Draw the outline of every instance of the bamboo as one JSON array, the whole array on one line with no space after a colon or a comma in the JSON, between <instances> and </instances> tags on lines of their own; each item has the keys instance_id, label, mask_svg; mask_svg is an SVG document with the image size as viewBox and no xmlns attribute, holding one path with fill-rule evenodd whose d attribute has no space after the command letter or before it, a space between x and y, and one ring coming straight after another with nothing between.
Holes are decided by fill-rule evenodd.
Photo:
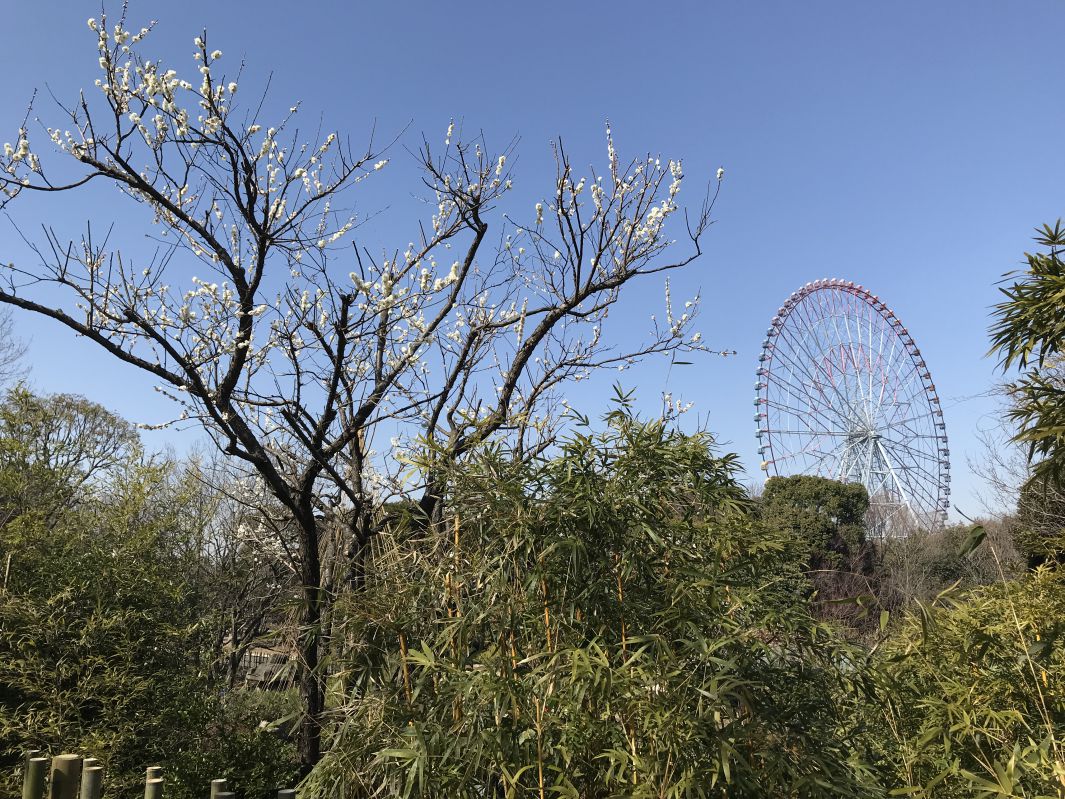
<instances>
[{"instance_id":1,"label":"bamboo","mask_svg":"<svg viewBox=\"0 0 1065 799\"><path fill-rule=\"evenodd\" d=\"M160 777L154 777L146 780L144 797L147 799L162 799L163 793L163 779Z\"/></svg>"},{"instance_id":2,"label":"bamboo","mask_svg":"<svg viewBox=\"0 0 1065 799\"><path fill-rule=\"evenodd\" d=\"M408 649L405 634L400 631L399 639L402 662L402 672L404 687L405 698L408 706L412 706L412 689L408 661Z\"/></svg>"},{"instance_id":3,"label":"bamboo","mask_svg":"<svg viewBox=\"0 0 1065 799\"><path fill-rule=\"evenodd\" d=\"M23 777L22 799L43 799L45 792L45 784L48 761L46 757L32 756L26 759Z\"/></svg>"},{"instance_id":4,"label":"bamboo","mask_svg":"<svg viewBox=\"0 0 1065 799\"><path fill-rule=\"evenodd\" d=\"M103 765L101 761L97 758L93 757L84 757L83 760L83 770L92 767L99 766Z\"/></svg>"},{"instance_id":5,"label":"bamboo","mask_svg":"<svg viewBox=\"0 0 1065 799\"><path fill-rule=\"evenodd\" d=\"M461 592L458 587L462 585L462 581L460 577L460 518L457 514L454 519L453 532L453 568L455 576L452 586L454 593L455 617L460 619L462 615L461 606ZM463 707L462 698L458 697L453 708L453 720L457 723L463 718ZM459 660L458 644L453 635L452 641L453 657L457 668L460 664Z\"/></svg>"},{"instance_id":6,"label":"bamboo","mask_svg":"<svg viewBox=\"0 0 1065 799\"><path fill-rule=\"evenodd\" d=\"M78 799L81 779L82 759L80 755L67 753L59 755L53 758L51 764L51 777L48 795L50 799Z\"/></svg>"},{"instance_id":7,"label":"bamboo","mask_svg":"<svg viewBox=\"0 0 1065 799\"><path fill-rule=\"evenodd\" d=\"M461 617L460 593L457 589L457 585L461 585L459 565L460 529L460 519L457 515L454 521L453 544L453 566L454 578L452 582L453 599L455 608L455 617Z\"/></svg>"},{"instance_id":8,"label":"bamboo","mask_svg":"<svg viewBox=\"0 0 1065 799\"><path fill-rule=\"evenodd\" d=\"M553 649L551 631L551 624L548 601L548 593L545 579L541 577L541 587L543 595L543 605L545 629L547 651L552 653Z\"/></svg>"},{"instance_id":9,"label":"bamboo","mask_svg":"<svg viewBox=\"0 0 1065 799\"><path fill-rule=\"evenodd\" d=\"M216 799L221 794L227 791L228 784L226 779L222 778L212 780L210 784L210 799Z\"/></svg>"},{"instance_id":10,"label":"bamboo","mask_svg":"<svg viewBox=\"0 0 1065 799\"><path fill-rule=\"evenodd\" d=\"M512 671L511 676L515 682L518 678L518 661L513 622L509 631L509 640ZM520 719L521 715L521 707L516 697L512 693L512 710L515 720Z\"/></svg>"},{"instance_id":11,"label":"bamboo","mask_svg":"<svg viewBox=\"0 0 1065 799\"><path fill-rule=\"evenodd\" d=\"M295 799L296 795L295 789L279 789L277 792L277 799Z\"/></svg>"},{"instance_id":12,"label":"bamboo","mask_svg":"<svg viewBox=\"0 0 1065 799\"><path fill-rule=\"evenodd\" d=\"M626 655L626 647L627 631L623 608L620 607L624 603L624 598L622 578L620 568L620 556L615 555L615 564L618 600L621 622L621 645L622 661L624 662Z\"/></svg>"},{"instance_id":13,"label":"bamboo","mask_svg":"<svg viewBox=\"0 0 1065 799\"><path fill-rule=\"evenodd\" d=\"M146 768L146 780L161 778L163 770L161 766L150 766Z\"/></svg>"},{"instance_id":14,"label":"bamboo","mask_svg":"<svg viewBox=\"0 0 1065 799\"><path fill-rule=\"evenodd\" d=\"M638 784L637 763L637 748L634 729L631 724L627 725L626 733L629 739L630 748L632 760L632 783L634 786Z\"/></svg>"},{"instance_id":15,"label":"bamboo","mask_svg":"<svg viewBox=\"0 0 1065 799\"><path fill-rule=\"evenodd\" d=\"M100 799L102 791L102 782L103 770L102 766L96 765L92 765L83 768L80 789L80 799ZM89 762L87 758L85 762Z\"/></svg>"},{"instance_id":16,"label":"bamboo","mask_svg":"<svg viewBox=\"0 0 1065 799\"><path fill-rule=\"evenodd\" d=\"M537 739L536 743L537 753L538 779L539 799L545 799L544 765L542 743L542 730L543 712L544 706L540 703L539 699L534 697L534 706L536 718L536 722L535 727Z\"/></svg>"}]
</instances>

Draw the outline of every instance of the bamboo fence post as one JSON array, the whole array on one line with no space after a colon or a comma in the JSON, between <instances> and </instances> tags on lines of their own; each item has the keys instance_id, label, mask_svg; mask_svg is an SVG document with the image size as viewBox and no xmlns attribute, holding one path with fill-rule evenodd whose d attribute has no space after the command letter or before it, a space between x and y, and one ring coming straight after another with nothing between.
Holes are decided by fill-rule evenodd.
<instances>
[{"instance_id":1,"label":"bamboo fence post","mask_svg":"<svg viewBox=\"0 0 1065 799\"><path fill-rule=\"evenodd\" d=\"M163 791L163 779L159 777L146 778L145 791L144 795L145 799L162 799Z\"/></svg>"},{"instance_id":2,"label":"bamboo fence post","mask_svg":"<svg viewBox=\"0 0 1065 799\"><path fill-rule=\"evenodd\" d=\"M215 799L236 799L236 793L227 791L223 791L218 793L215 797Z\"/></svg>"},{"instance_id":3,"label":"bamboo fence post","mask_svg":"<svg viewBox=\"0 0 1065 799\"><path fill-rule=\"evenodd\" d=\"M216 799L221 794L227 792L227 780L223 778L212 780L210 784L210 799Z\"/></svg>"},{"instance_id":4,"label":"bamboo fence post","mask_svg":"<svg viewBox=\"0 0 1065 799\"><path fill-rule=\"evenodd\" d=\"M277 792L277 799L296 799L296 793L295 789L279 789Z\"/></svg>"},{"instance_id":5,"label":"bamboo fence post","mask_svg":"<svg viewBox=\"0 0 1065 799\"><path fill-rule=\"evenodd\" d=\"M22 799L43 799L45 791L45 784L48 760L46 757L32 756L26 759L23 775Z\"/></svg>"},{"instance_id":6,"label":"bamboo fence post","mask_svg":"<svg viewBox=\"0 0 1065 799\"><path fill-rule=\"evenodd\" d=\"M50 799L78 799L80 788L82 765L82 759L80 755L67 753L52 758L51 767L51 776L48 795Z\"/></svg>"},{"instance_id":7,"label":"bamboo fence post","mask_svg":"<svg viewBox=\"0 0 1065 799\"><path fill-rule=\"evenodd\" d=\"M102 791L102 785L103 767L98 765L90 765L83 768L80 789L80 799L100 799ZM90 759L86 759L86 763Z\"/></svg>"},{"instance_id":8,"label":"bamboo fence post","mask_svg":"<svg viewBox=\"0 0 1065 799\"><path fill-rule=\"evenodd\" d=\"M98 758L92 757L84 757L83 760L83 770L92 767L98 766L102 766L102 762Z\"/></svg>"}]
</instances>

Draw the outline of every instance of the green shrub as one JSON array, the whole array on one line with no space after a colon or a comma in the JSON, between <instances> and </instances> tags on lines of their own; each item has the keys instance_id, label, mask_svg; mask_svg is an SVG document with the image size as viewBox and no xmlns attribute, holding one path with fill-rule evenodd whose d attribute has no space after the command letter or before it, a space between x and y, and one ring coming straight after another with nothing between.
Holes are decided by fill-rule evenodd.
<instances>
[{"instance_id":1,"label":"green shrub","mask_svg":"<svg viewBox=\"0 0 1065 799\"><path fill-rule=\"evenodd\" d=\"M792 537L759 528L734 473L734 457L714 455L707 436L684 436L658 423L642 424L619 410L603 434L581 433L562 443L557 458L521 465L490 451L478 453L453 477L448 524L426 537L399 536L378 544L367 590L348 609L343 634L360 643L349 666L356 676L329 749L306 788L312 795L455 797L511 796L798 797L877 795L853 751L847 709L857 695L849 652L833 645L826 629L812 620L799 590L804 582Z\"/></svg>"},{"instance_id":2,"label":"green shrub","mask_svg":"<svg viewBox=\"0 0 1065 799\"><path fill-rule=\"evenodd\" d=\"M880 757L887 770L887 780L907 795L945 799L956 797L1065 797L1065 573L1044 568L1030 577L973 589L963 594L947 593L932 603L919 603L884 644L879 656L880 704L868 706L878 717Z\"/></svg>"}]
</instances>

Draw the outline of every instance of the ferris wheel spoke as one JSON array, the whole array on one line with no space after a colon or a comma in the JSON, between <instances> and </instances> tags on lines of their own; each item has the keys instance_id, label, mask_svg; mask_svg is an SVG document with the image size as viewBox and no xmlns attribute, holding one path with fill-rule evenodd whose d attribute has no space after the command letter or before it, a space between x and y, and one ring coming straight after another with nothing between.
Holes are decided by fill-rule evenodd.
<instances>
[{"instance_id":1,"label":"ferris wheel spoke","mask_svg":"<svg viewBox=\"0 0 1065 799\"><path fill-rule=\"evenodd\" d=\"M835 456L841 449L849 446L848 442L844 440L839 443L832 449L827 451L813 450L806 448L801 451L793 453L787 453L781 457L786 460L789 458L796 458L801 455L807 458L812 458L814 466L818 466L828 458ZM774 455L774 460L781 460Z\"/></svg>"},{"instance_id":2,"label":"ferris wheel spoke","mask_svg":"<svg viewBox=\"0 0 1065 799\"><path fill-rule=\"evenodd\" d=\"M898 342L897 337L891 337L891 350L884 365L883 371L885 378L881 383L880 393L878 399L878 415L880 407L882 408L888 383L886 377L891 374L890 367L893 360L896 346ZM882 354L884 347L884 338L886 331L886 326L882 325L880 330L881 334L881 344L880 349Z\"/></svg>"},{"instance_id":3,"label":"ferris wheel spoke","mask_svg":"<svg viewBox=\"0 0 1065 799\"><path fill-rule=\"evenodd\" d=\"M887 427L902 423L910 418L919 418L933 415L931 404L928 398L927 390L922 383L911 383L905 384L898 384L899 388L903 389L901 396L896 396L896 401L892 403L893 411L890 415L886 415L883 420L882 425ZM910 417L898 416L904 408L924 411L927 407L927 412L917 413Z\"/></svg>"},{"instance_id":4,"label":"ferris wheel spoke","mask_svg":"<svg viewBox=\"0 0 1065 799\"><path fill-rule=\"evenodd\" d=\"M850 382L846 380L846 366L844 352L845 347L849 348L850 336L844 337L839 328L839 318L844 316L844 292L837 290L829 292L827 299L830 311L826 319L831 322L832 330L835 334L833 341L833 353L837 350L840 354L840 365L849 402L854 408L855 402L861 397L852 397Z\"/></svg>"},{"instance_id":5,"label":"ferris wheel spoke","mask_svg":"<svg viewBox=\"0 0 1065 799\"><path fill-rule=\"evenodd\" d=\"M816 373L805 371L813 383L818 387L818 391L829 401L827 394L831 392L839 395L840 391L836 379L825 367L823 361L824 353L818 353L810 350L809 346L803 341L788 336L789 341L796 347L802 350L816 370ZM830 406L835 410L841 422L849 426L853 424L856 420L842 413L838 405L830 402ZM801 369L789 353L784 356L796 369ZM850 412L853 406L847 393L845 405ZM823 381L817 379L817 372L823 377Z\"/></svg>"},{"instance_id":6,"label":"ferris wheel spoke","mask_svg":"<svg viewBox=\"0 0 1065 799\"><path fill-rule=\"evenodd\" d=\"M805 391L796 390L787 392L786 396L801 401L806 408L798 408L792 405L788 405L776 397L766 397L766 404L782 407L799 414L809 411L821 419L827 428L833 428L850 423L848 419L840 415L838 407L833 404L830 399L824 392L819 390L815 393L809 389ZM786 383L790 388L797 389L794 384Z\"/></svg>"},{"instance_id":7,"label":"ferris wheel spoke","mask_svg":"<svg viewBox=\"0 0 1065 799\"><path fill-rule=\"evenodd\" d=\"M819 434L825 429L824 425L834 421L813 407L796 408L774 400L768 400L766 407L778 412L788 414L802 423L805 428L815 434ZM815 426L816 422L821 422L821 426Z\"/></svg>"},{"instance_id":8,"label":"ferris wheel spoke","mask_svg":"<svg viewBox=\"0 0 1065 799\"><path fill-rule=\"evenodd\" d=\"M908 485L908 480L906 480L907 485L903 485L900 472L905 475L904 469L896 469L896 465L892 460L890 456L878 442L878 446L889 475L899 493L904 504L913 508L915 503L913 499L914 497L913 486Z\"/></svg>"},{"instance_id":9,"label":"ferris wheel spoke","mask_svg":"<svg viewBox=\"0 0 1065 799\"><path fill-rule=\"evenodd\" d=\"M817 305L818 312L813 328L817 330L823 329L825 333L825 339L821 348L821 357L828 359L831 365L836 353L840 353L840 375L838 384L835 378L830 375L830 380L833 386L844 398L849 409L853 410L856 406L855 399L852 394L850 383L846 378L845 362L842 354L843 340L839 332L835 311L832 304L835 299L834 293L830 292L826 302L829 306L827 315L825 306ZM808 311L813 312L813 304L808 305Z\"/></svg>"},{"instance_id":10,"label":"ferris wheel spoke","mask_svg":"<svg viewBox=\"0 0 1065 799\"><path fill-rule=\"evenodd\" d=\"M859 370L859 365L863 351L859 333L858 350L857 354L854 349L854 341L850 329L850 317L844 314L843 319L844 327L847 333L848 343L848 349L851 354L851 364L854 369L856 379L855 383L868 418L869 414L871 410L869 400L865 394L863 382Z\"/></svg>"},{"instance_id":11,"label":"ferris wheel spoke","mask_svg":"<svg viewBox=\"0 0 1065 799\"><path fill-rule=\"evenodd\" d=\"M830 409L838 416L841 423L846 424L850 424L851 420L845 417L840 411L838 405L832 403L825 390L825 384L816 381L816 376L805 373L811 380L811 384L809 388L804 387L803 394L809 394L811 389L816 387L817 391L825 401L825 407ZM790 353L783 350L778 350L773 353L780 356L782 360L786 361L789 366L789 373L794 376L803 374L797 362L792 358ZM788 385L797 388L794 384L789 382Z\"/></svg>"},{"instance_id":12,"label":"ferris wheel spoke","mask_svg":"<svg viewBox=\"0 0 1065 799\"><path fill-rule=\"evenodd\" d=\"M898 450L902 450L917 458L921 458L929 462L939 463L940 459L938 457L927 451L896 440L884 437L879 440L885 441L889 449Z\"/></svg>"},{"instance_id":13,"label":"ferris wheel spoke","mask_svg":"<svg viewBox=\"0 0 1065 799\"><path fill-rule=\"evenodd\" d=\"M897 467L894 472L897 479L904 479L910 491L911 495L922 500L922 503L928 507L938 507L938 497L934 497L927 487L933 475L926 469L915 463L906 463L899 459L894 459L893 464ZM885 451L884 457L891 461L890 454Z\"/></svg>"}]
</instances>

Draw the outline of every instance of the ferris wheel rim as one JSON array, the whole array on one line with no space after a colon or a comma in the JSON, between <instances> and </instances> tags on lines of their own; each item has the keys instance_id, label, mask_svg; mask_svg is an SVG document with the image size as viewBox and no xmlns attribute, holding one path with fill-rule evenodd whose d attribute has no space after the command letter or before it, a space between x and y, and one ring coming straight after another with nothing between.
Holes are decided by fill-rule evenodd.
<instances>
[{"instance_id":1,"label":"ferris wheel rim","mask_svg":"<svg viewBox=\"0 0 1065 799\"><path fill-rule=\"evenodd\" d=\"M759 360L755 397L757 432L762 469L772 476L812 473L866 483L872 504L886 508L906 508L925 525L940 526L945 520L950 490L949 448L941 404L931 374L915 340L892 309L876 295L858 284L835 277L806 283L787 298L772 318Z\"/></svg>"}]
</instances>

